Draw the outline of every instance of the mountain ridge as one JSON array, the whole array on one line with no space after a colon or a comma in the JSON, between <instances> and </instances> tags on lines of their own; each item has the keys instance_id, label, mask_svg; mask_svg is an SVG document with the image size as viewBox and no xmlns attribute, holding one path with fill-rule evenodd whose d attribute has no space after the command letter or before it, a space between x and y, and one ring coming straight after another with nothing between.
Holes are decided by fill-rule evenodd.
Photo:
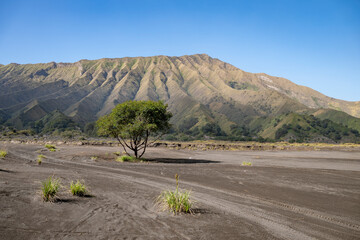
<instances>
[{"instance_id":1,"label":"mountain ridge","mask_svg":"<svg viewBox=\"0 0 360 240\"><path fill-rule=\"evenodd\" d=\"M169 109L174 115L172 122L177 126L195 116L198 120L194 126L200 128L209 123L217 123L225 133L229 133L233 124L241 126L247 125L252 121L260 117L272 117L290 112L307 112L319 109L333 109L347 113L356 118L360 117L360 102L353 102L335 99L324 95L310 88L296 84L285 78L271 76L264 73L250 73L206 54L197 54L178 57L171 57L163 55L148 57L103 58L98 60L82 60L72 63L11 64L0 66L0 110L7 115L7 119L15 119L21 114L26 117L26 110L29 104L38 105L37 110L32 111L32 116L44 116L40 109L48 113L58 110L82 125L95 120L99 117L110 112L116 104L129 100L162 100L169 105ZM335 118L338 122L340 117Z\"/></svg>"}]
</instances>

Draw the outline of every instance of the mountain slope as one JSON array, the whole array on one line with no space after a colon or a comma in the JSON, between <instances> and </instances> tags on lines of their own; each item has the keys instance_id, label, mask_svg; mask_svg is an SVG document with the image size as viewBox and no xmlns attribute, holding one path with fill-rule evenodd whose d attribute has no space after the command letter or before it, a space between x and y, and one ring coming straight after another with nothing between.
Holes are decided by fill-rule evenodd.
<instances>
[{"instance_id":1,"label":"mountain slope","mask_svg":"<svg viewBox=\"0 0 360 240\"><path fill-rule=\"evenodd\" d=\"M175 126L179 126L190 117L197 119L196 126L201 127L209 123L216 123L220 125L222 130L229 133L233 125L247 125L259 117L271 117L290 112L304 112L313 109L328 108L343 111L355 117L360 117L360 102L349 102L331 98L309 88L297 85L286 79L267 75L262 73L256 74L245 72L229 64L203 54L188 56L174 57L163 56L89 60L82 60L76 63L14 64L0 66L0 110L2 118L6 116L14 121L35 120L55 110L60 111L82 125L95 120L100 116L109 113L116 104L129 100L162 100L169 105L169 109L174 115L172 122Z\"/></svg>"}]
</instances>

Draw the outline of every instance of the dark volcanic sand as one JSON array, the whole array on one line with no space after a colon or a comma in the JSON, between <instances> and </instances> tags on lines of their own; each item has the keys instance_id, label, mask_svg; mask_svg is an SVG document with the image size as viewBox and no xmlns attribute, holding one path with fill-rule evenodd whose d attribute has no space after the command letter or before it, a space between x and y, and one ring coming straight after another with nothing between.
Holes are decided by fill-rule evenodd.
<instances>
[{"instance_id":1,"label":"dark volcanic sand","mask_svg":"<svg viewBox=\"0 0 360 240\"><path fill-rule=\"evenodd\" d=\"M58 152L49 152L41 145L11 144L0 143L0 149L6 149L9 153L5 159L0 159L0 239L302 239L360 239L360 152L325 152L321 151L301 152L282 152L252 151L244 152L171 150L162 148L150 148L144 157L158 162L142 163L123 163L115 162L113 153L122 149L113 147L75 146L58 146ZM197 201L194 215L184 214L174 216L168 212L161 212L153 205L156 198L163 189L175 189L174 173L180 174L180 188L193 190L193 199ZM43 202L40 195L40 182L52 175L61 178L63 188L56 203ZM71 196L68 189L69 181L82 178L90 188L93 197L80 198ZM46 157L41 166L37 166L36 159L40 149ZM241 166L243 161L252 162L253 166ZM90 156L99 156L93 161Z\"/></svg>"}]
</instances>

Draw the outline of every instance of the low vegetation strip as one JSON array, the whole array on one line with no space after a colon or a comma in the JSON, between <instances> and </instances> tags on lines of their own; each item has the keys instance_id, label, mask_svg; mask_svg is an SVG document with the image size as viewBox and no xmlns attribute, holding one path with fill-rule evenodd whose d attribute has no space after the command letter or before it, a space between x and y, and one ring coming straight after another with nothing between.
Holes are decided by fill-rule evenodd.
<instances>
[{"instance_id":1,"label":"low vegetation strip","mask_svg":"<svg viewBox=\"0 0 360 240\"><path fill-rule=\"evenodd\" d=\"M177 141L158 141L150 145L149 147L164 147L174 149L202 150L204 151L208 150L251 151L253 150L258 151L265 151L272 150L277 151L298 150L311 151L316 150L337 151L341 150L352 151L360 151L360 144L352 143L332 144L334 143L300 143L278 142L270 143L248 142L235 142L212 140L208 140L206 141L189 141L185 142ZM50 142L57 145L98 146L119 146L119 144L116 140L106 139L97 139L77 141L65 140L58 139L49 141L48 139L42 140L43 139L22 138L17 139L8 139L0 141L4 143L21 144L19 143L28 144L38 144L43 145Z\"/></svg>"}]
</instances>

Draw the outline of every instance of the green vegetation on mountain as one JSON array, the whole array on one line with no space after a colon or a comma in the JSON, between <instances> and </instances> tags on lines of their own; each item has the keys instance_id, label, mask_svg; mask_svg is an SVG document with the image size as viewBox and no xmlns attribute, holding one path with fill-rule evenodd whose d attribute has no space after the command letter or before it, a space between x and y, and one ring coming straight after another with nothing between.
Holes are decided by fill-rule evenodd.
<instances>
[{"instance_id":1,"label":"green vegetation on mountain","mask_svg":"<svg viewBox=\"0 0 360 240\"><path fill-rule=\"evenodd\" d=\"M360 140L360 136L359 131L334 122L328 119L322 120L311 115L303 115L294 113L290 113L273 118L265 125L263 130L258 134L265 138L275 139L277 141L281 140L303 142L356 142Z\"/></svg>"},{"instance_id":2,"label":"green vegetation on mountain","mask_svg":"<svg viewBox=\"0 0 360 240\"><path fill-rule=\"evenodd\" d=\"M346 113L340 111L329 109L321 109L313 113L314 116L318 118L323 120L327 119L331 120L336 123L341 124L348 127L359 131L360 133L360 118L353 117Z\"/></svg>"}]
</instances>

